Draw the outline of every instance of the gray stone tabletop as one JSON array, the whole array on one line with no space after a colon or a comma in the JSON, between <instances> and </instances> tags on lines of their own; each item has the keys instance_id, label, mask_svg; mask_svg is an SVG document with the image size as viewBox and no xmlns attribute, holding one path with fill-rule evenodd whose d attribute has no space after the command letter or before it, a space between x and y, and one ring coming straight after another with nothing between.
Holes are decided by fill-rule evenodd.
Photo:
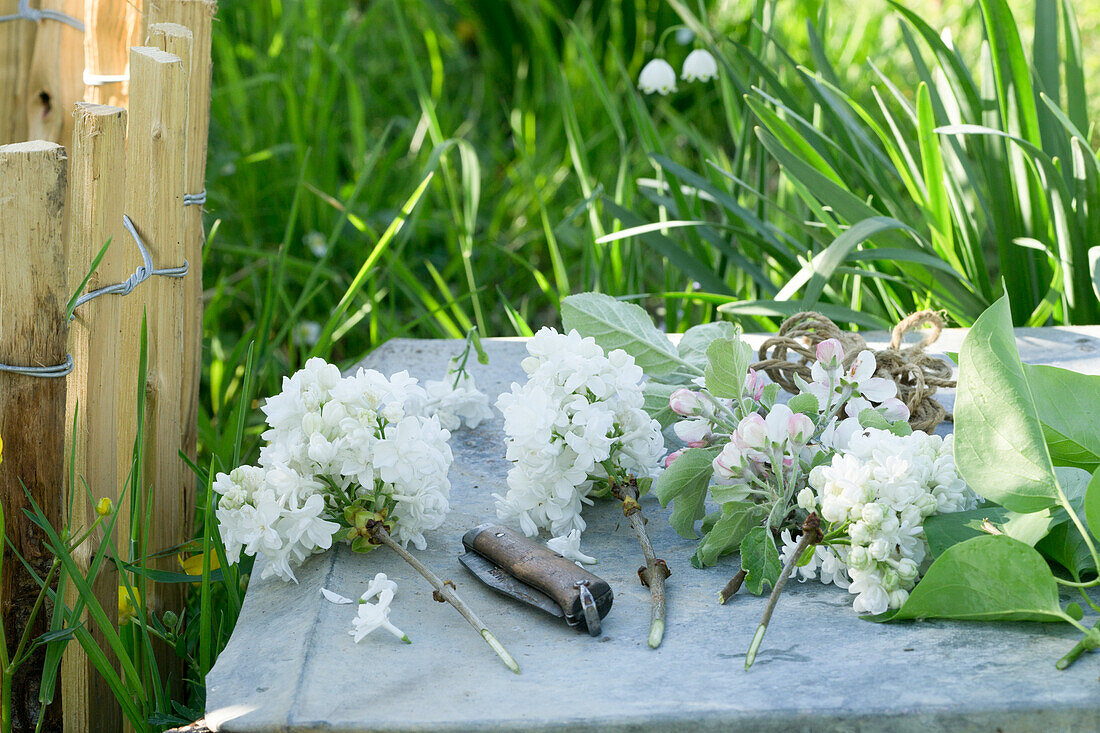
<instances>
[{"instance_id":1,"label":"gray stone tabletop","mask_svg":"<svg viewBox=\"0 0 1100 733\"><path fill-rule=\"evenodd\" d=\"M659 650L648 649L649 592L639 584L640 547L615 502L588 507L582 549L600 560L594 571L610 583L616 596L601 637L592 638L482 586L458 561L463 531L495 517L491 494L506 490L502 419L453 434L452 511L444 527L429 535L429 549L418 554L444 578L454 580L463 596L518 660L523 675L513 675L449 605L433 602L430 585L385 548L363 556L339 549L310 559L297 573L298 585L252 577L237 628L207 679L207 725L225 733L341 731L589 730L920 731L1025 731L1100 730L1100 654L1087 654L1065 673L1053 667L1080 634L1059 624L931 621L881 625L860 620L851 609L851 596L834 586L791 583L781 599L754 668L743 671L743 657L766 601L743 592L719 607L716 594L739 566L735 555L704 571L689 566L694 543L674 534L654 497L642 497L653 545L670 567L667 631ZM1017 330L1023 360L1100 374L1100 327ZM411 646L378 632L357 645L348 634L355 607L329 604L318 593L322 586L355 599L378 571L400 583L390 618L412 638ZM460 342L394 340L377 349L362 364L387 372L405 369L418 378L438 378ZM479 386L493 398L522 376L523 340L487 340L491 363L472 367ZM964 332L947 330L935 349L957 352ZM871 334L872 345L884 344L884 334Z\"/></svg>"}]
</instances>

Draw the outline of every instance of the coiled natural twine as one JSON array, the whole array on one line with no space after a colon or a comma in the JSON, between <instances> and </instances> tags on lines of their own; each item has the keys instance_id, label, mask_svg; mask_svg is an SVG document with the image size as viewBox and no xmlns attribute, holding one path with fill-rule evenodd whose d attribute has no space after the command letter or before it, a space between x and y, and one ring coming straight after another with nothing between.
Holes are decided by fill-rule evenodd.
<instances>
[{"instance_id":1,"label":"coiled natural twine","mask_svg":"<svg viewBox=\"0 0 1100 733\"><path fill-rule=\"evenodd\" d=\"M945 325L941 314L931 310L923 310L906 317L894 327L889 347L874 352L877 367L875 376L893 380L898 386L898 397L910 410L909 424L915 430L931 432L942 422L953 418L934 397L938 387L954 388L956 384L949 364L943 360L925 353L925 349L936 341ZM777 334L767 339L760 347L754 370L763 371L786 391L793 394L799 392L794 380L795 375L810 382L811 365L816 359L816 347L820 342L833 338L839 340L845 351L844 366L849 367L861 351L868 348L866 342L858 333L840 330L833 321L818 312L798 312L783 322ZM903 335L924 325L929 326L921 342L902 348Z\"/></svg>"}]
</instances>

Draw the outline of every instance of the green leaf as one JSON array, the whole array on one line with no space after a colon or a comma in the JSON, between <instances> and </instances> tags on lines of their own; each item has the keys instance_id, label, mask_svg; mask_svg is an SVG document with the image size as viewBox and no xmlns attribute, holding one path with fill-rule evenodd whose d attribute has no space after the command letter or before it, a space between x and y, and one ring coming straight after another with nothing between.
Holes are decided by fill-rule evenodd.
<instances>
[{"instance_id":1,"label":"green leaf","mask_svg":"<svg viewBox=\"0 0 1100 733\"><path fill-rule=\"evenodd\" d=\"M721 516L704 538L691 558L691 564L698 569L716 564L719 557L735 551L752 528L760 524L766 516L766 509L759 504L745 501L731 501L722 505Z\"/></svg>"},{"instance_id":2,"label":"green leaf","mask_svg":"<svg viewBox=\"0 0 1100 733\"><path fill-rule=\"evenodd\" d=\"M727 321L715 321L708 323L694 326L685 331L678 345L678 351L681 358L701 370L707 366L707 350L711 343L720 338L737 338L740 334L740 328L734 323Z\"/></svg>"},{"instance_id":3,"label":"green leaf","mask_svg":"<svg viewBox=\"0 0 1100 733\"><path fill-rule=\"evenodd\" d=\"M740 549L742 569L746 570L745 585L752 594L759 595L763 592L765 583L773 587L782 570L779 554L770 530L763 526L757 526L748 532L741 544Z\"/></svg>"},{"instance_id":4,"label":"green leaf","mask_svg":"<svg viewBox=\"0 0 1100 733\"><path fill-rule=\"evenodd\" d=\"M1035 549L1020 541L1004 536L981 536L956 544L945 551L931 566L899 610L874 618L881 621L890 620L935 618L970 620L1064 621L1068 618L1059 605L1057 583L1047 563Z\"/></svg>"},{"instance_id":5,"label":"green leaf","mask_svg":"<svg viewBox=\"0 0 1100 733\"><path fill-rule=\"evenodd\" d=\"M977 319L964 341L960 355L959 379L955 410L955 457L960 474L979 495L1020 513L1039 511L1058 503L1057 480L1043 436L1035 404L1021 365L1012 327L1008 299L1005 295Z\"/></svg>"},{"instance_id":6,"label":"green leaf","mask_svg":"<svg viewBox=\"0 0 1100 733\"><path fill-rule=\"evenodd\" d=\"M679 418L670 408L669 401L672 393L681 387L674 385L670 385L651 381L647 381L643 386L643 395L644 399L643 408L650 417L658 421L663 429Z\"/></svg>"},{"instance_id":7,"label":"green leaf","mask_svg":"<svg viewBox=\"0 0 1100 733\"><path fill-rule=\"evenodd\" d=\"M1001 507L991 505L971 510L930 516L925 520L924 529L932 556L936 558L951 546L975 537L989 535L981 527L987 520L995 529L1032 547L1049 532L1051 526L1055 523L1049 510L1026 514L1018 514Z\"/></svg>"},{"instance_id":8,"label":"green leaf","mask_svg":"<svg viewBox=\"0 0 1100 733\"><path fill-rule=\"evenodd\" d=\"M659 475L654 486L654 492L662 506L668 506L670 502L674 502L673 509L669 519L671 525L680 536L690 539L696 539L695 523L704 516L704 503L709 482L713 473L712 461L721 448L691 448Z\"/></svg>"},{"instance_id":9,"label":"green leaf","mask_svg":"<svg viewBox=\"0 0 1100 733\"><path fill-rule=\"evenodd\" d=\"M1097 469L1088 484L1085 495L1084 504L1084 512L1088 528L1093 536L1100 537L1100 469Z\"/></svg>"},{"instance_id":10,"label":"green leaf","mask_svg":"<svg viewBox=\"0 0 1100 733\"><path fill-rule=\"evenodd\" d=\"M742 393L749 364L752 357L752 349L737 337L717 339L706 350L707 362L705 376L707 389L716 397L738 399Z\"/></svg>"},{"instance_id":11,"label":"green leaf","mask_svg":"<svg viewBox=\"0 0 1100 733\"><path fill-rule=\"evenodd\" d=\"M819 401L814 395L808 392L802 392L790 399L787 404L793 412L805 414L811 416L817 416L820 410Z\"/></svg>"},{"instance_id":12,"label":"green leaf","mask_svg":"<svg viewBox=\"0 0 1100 733\"><path fill-rule=\"evenodd\" d=\"M637 363L648 376L660 376L671 372L684 363L677 351L666 335L657 329L647 312L636 304L616 300L608 295L597 293L584 293L566 297L562 302L561 310L563 326L567 331L575 329L583 336L592 336L605 351L621 349L632 355Z\"/></svg>"},{"instance_id":13,"label":"green leaf","mask_svg":"<svg viewBox=\"0 0 1100 733\"><path fill-rule=\"evenodd\" d=\"M1052 461L1057 466L1074 466L1091 472L1100 466L1100 422L1092 418L1100 413L1100 375L1087 375L1056 367L1041 365L1024 365L1024 373L1033 395Z\"/></svg>"},{"instance_id":14,"label":"green leaf","mask_svg":"<svg viewBox=\"0 0 1100 733\"><path fill-rule=\"evenodd\" d=\"M873 428L883 430L889 430L893 427L889 420L877 410L868 407L867 409L861 410L858 416L859 424L864 428Z\"/></svg>"},{"instance_id":15,"label":"green leaf","mask_svg":"<svg viewBox=\"0 0 1100 733\"><path fill-rule=\"evenodd\" d=\"M1079 581L1086 574L1093 575L1096 571L1088 546L1083 537L1073 524L1067 521L1059 524L1052 528L1048 535L1036 544L1036 549L1049 558L1066 569L1073 578Z\"/></svg>"}]
</instances>

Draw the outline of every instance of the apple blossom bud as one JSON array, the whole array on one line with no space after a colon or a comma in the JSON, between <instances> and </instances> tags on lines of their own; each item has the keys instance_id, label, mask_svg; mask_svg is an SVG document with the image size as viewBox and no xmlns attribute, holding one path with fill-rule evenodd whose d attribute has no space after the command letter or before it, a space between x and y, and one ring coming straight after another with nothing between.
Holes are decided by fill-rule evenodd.
<instances>
[{"instance_id":1,"label":"apple blossom bud","mask_svg":"<svg viewBox=\"0 0 1100 733\"><path fill-rule=\"evenodd\" d=\"M708 443L708 438L710 430L710 422L704 419L683 420L674 424L674 431L678 438L684 442L690 447L705 447Z\"/></svg>"},{"instance_id":2,"label":"apple blossom bud","mask_svg":"<svg viewBox=\"0 0 1100 733\"><path fill-rule=\"evenodd\" d=\"M813 434L815 429L815 424L807 415L800 413L795 413L789 418L787 430L789 439L793 443L800 446L804 445L809 441Z\"/></svg>"},{"instance_id":3,"label":"apple blossom bud","mask_svg":"<svg viewBox=\"0 0 1100 733\"><path fill-rule=\"evenodd\" d=\"M743 387L743 391L750 396L753 400L758 401L761 399L766 385L764 381L755 370L750 368L746 375Z\"/></svg>"},{"instance_id":4,"label":"apple blossom bud","mask_svg":"<svg viewBox=\"0 0 1100 733\"><path fill-rule=\"evenodd\" d=\"M816 348L816 357L821 366L827 369L834 369L840 366L844 356L843 348L839 340L831 338L819 343Z\"/></svg>"},{"instance_id":5,"label":"apple blossom bud","mask_svg":"<svg viewBox=\"0 0 1100 733\"><path fill-rule=\"evenodd\" d=\"M671 466L674 462L686 452L687 448L682 448L668 455L664 460L664 467L667 468Z\"/></svg>"},{"instance_id":6,"label":"apple blossom bud","mask_svg":"<svg viewBox=\"0 0 1100 733\"><path fill-rule=\"evenodd\" d=\"M701 414L704 410L704 403L699 393L681 387L672 393L669 400L669 406L677 415L691 417Z\"/></svg>"},{"instance_id":7,"label":"apple blossom bud","mask_svg":"<svg viewBox=\"0 0 1100 733\"><path fill-rule=\"evenodd\" d=\"M713 467L716 476L722 479L730 479L740 475L744 462L744 457L741 451L732 442L726 444L723 449L713 461Z\"/></svg>"},{"instance_id":8,"label":"apple blossom bud","mask_svg":"<svg viewBox=\"0 0 1100 733\"><path fill-rule=\"evenodd\" d=\"M741 420L737 429L737 434L744 445L750 448L758 450L764 449L767 445L768 441L767 425L764 418L756 413L752 413Z\"/></svg>"}]
</instances>

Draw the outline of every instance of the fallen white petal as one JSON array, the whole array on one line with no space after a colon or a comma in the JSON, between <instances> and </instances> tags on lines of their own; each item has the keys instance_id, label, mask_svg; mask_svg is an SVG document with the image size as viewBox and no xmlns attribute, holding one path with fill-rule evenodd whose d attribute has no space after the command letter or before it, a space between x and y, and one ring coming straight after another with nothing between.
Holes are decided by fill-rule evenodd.
<instances>
[{"instance_id":1,"label":"fallen white petal","mask_svg":"<svg viewBox=\"0 0 1100 733\"><path fill-rule=\"evenodd\" d=\"M354 602L350 599L325 588L320 588L322 595L330 602L340 605L353 603Z\"/></svg>"}]
</instances>

